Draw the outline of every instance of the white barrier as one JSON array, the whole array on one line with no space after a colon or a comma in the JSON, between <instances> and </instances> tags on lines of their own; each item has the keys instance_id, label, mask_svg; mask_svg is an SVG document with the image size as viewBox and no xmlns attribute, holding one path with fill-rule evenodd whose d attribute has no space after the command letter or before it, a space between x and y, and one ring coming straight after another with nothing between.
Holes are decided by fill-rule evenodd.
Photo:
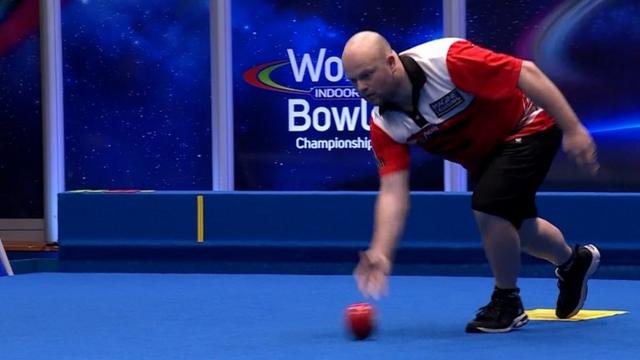
<instances>
[{"instance_id":1,"label":"white barrier","mask_svg":"<svg viewBox=\"0 0 640 360\"><path fill-rule=\"evenodd\" d=\"M2 243L1 238L0 241L0 261L1 267L0 276L5 275L5 274L10 276L14 275L12 268Z\"/></svg>"}]
</instances>

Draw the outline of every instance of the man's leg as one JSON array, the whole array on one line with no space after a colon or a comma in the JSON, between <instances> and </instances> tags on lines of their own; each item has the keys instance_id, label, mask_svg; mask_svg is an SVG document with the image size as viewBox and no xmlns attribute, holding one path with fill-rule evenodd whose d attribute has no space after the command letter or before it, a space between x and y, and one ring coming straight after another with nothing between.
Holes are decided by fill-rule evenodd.
<instances>
[{"instance_id":1,"label":"man's leg","mask_svg":"<svg viewBox=\"0 0 640 360\"><path fill-rule=\"evenodd\" d=\"M473 210L474 214L481 236L485 253L495 279L495 287L502 289L515 289L517 286L517 280L520 269L521 260L520 237L518 232L512 223L500 217Z\"/></svg>"},{"instance_id":2,"label":"man's leg","mask_svg":"<svg viewBox=\"0 0 640 360\"><path fill-rule=\"evenodd\" d=\"M523 326L529 321L524 309L517 286L517 280L520 267L520 256L521 256L519 235L514 224L500 217L474 210L474 215L480 231L486 256L494 275L495 285L490 302L479 310L474 319L467 324L466 331L492 333L506 332Z\"/></svg>"},{"instance_id":3,"label":"man's leg","mask_svg":"<svg viewBox=\"0 0 640 360\"><path fill-rule=\"evenodd\" d=\"M596 271L600 260L600 255L598 250L594 245L576 246L574 250L566 243L562 234L554 225L541 218L531 218L524 221L519 231L522 249L530 255L547 260L555 265L559 291L556 306L556 316L560 318L568 318L577 314L582 307L586 298L588 290L587 282L590 275Z\"/></svg>"},{"instance_id":4,"label":"man's leg","mask_svg":"<svg viewBox=\"0 0 640 360\"><path fill-rule=\"evenodd\" d=\"M496 284L489 304L481 308L474 319L468 323L466 330L470 332L503 332L526 325L528 319L521 301L517 284L521 258L521 240L519 231L525 219L538 217L535 202L535 195L547 172L560 143L561 137L559 130L553 128L542 132L508 142L497 148L493 156L474 174L477 180L472 199L472 207L481 235L486 255L494 275Z\"/></svg>"},{"instance_id":5,"label":"man's leg","mask_svg":"<svg viewBox=\"0 0 640 360\"><path fill-rule=\"evenodd\" d=\"M557 227L545 220L539 217L524 220L521 227L518 232L520 237L520 246L523 251L532 256L546 260L558 266L567 262L571 256L572 250L570 246L566 243L563 235Z\"/></svg>"}]
</instances>

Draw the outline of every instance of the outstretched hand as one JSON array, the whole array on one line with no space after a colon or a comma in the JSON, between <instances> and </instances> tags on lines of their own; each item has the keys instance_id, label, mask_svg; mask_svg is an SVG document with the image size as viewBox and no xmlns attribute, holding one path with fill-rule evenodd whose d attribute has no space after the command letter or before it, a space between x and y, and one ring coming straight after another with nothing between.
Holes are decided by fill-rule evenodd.
<instances>
[{"instance_id":1,"label":"outstretched hand","mask_svg":"<svg viewBox=\"0 0 640 360\"><path fill-rule=\"evenodd\" d=\"M360 252L360 260L353 273L357 283L359 291L367 298L379 299L382 295L386 295L388 291L387 276L389 275L391 268L390 260L384 255L367 250Z\"/></svg>"},{"instance_id":2,"label":"outstretched hand","mask_svg":"<svg viewBox=\"0 0 640 360\"><path fill-rule=\"evenodd\" d=\"M570 132L565 132L563 136L563 149L570 159L576 163L580 167L586 170L593 175L597 174L600 167L597 158L596 146L591 136L582 125L575 130Z\"/></svg>"}]
</instances>

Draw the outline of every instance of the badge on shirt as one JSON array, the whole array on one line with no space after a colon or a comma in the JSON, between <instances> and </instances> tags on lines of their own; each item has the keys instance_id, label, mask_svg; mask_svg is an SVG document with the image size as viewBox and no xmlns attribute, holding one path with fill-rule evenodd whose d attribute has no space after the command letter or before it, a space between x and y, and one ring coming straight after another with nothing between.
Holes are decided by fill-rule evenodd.
<instances>
[{"instance_id":1,"label":"badge on shirt","mask_svg":"<svg viewBox=\"0 0 640 360\"><path fill-rule=\"evenodd\" d=\"M451 111L457 106L464 103L464 99L460 93L459 93L456 88L436 101L429 104L430 107L436 115L437 117L441 117Z\"/></svg>"}]
</instances>

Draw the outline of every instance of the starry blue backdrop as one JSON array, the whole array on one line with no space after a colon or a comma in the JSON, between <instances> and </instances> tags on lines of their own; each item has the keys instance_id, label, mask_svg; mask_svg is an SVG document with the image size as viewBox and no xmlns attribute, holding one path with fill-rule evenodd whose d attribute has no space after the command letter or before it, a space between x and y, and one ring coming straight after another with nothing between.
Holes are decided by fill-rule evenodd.
<instances>
[{"instance_id":1,"label":"starry blue backdrop","mask_svg":"<svg viewBox=\"0 0 640 360\"><path fill-rule=\"evenodd\" d=\"M538 65L562 90L578 115L592 133L596 142L602 167L599 175L595 178L581 172L562 154L558 157L543 187L544 190L589 191L640 191L640 103L638 99L640 88L640 3L635 0L566 1L540 0L503 1L496 7L495 2L479 0L468 0L467 5L467 35L469 39L487 47L535 61Z\"/></svg>"},{"instance_id":2,"label":"starry blue backdrop","mask_svg":"<svg viewBox=\"0 0 640 360\"><path fill-rule=\"evenodd\" d=\"M152 2L72 0L62 2L67 189L96 188L211 189L211 157L209 39L209 0L163 0ZM386 35L397 50L441 36L441 1L425 1L410 5L395 1L265 1L233 0L233 43L236 155L236 178L241 189L373 189L377 181L371 157L367 151L297 152L286 129L286 95L252 87L241 78L244 70L269 61L286 59L286 48L316 56L320 47L327 48L327 56L339 56L343 42L353 31L375 29ZM633 0L604 0L584 2L543 0L497 1L468 0L468 38L490 48L532 59L558 84L595 137L604 171L596 180L580 174L560 155L544 187L549 190L640 191L640 103L636 102L640 87L640 22L640 4ZM0 25L13 24L0 49L0 150L5 155L0 160L0 217L31 218L42 217L42 152L40 62L37 0L0 2ZM414 154L417 165L414 188L441 188L441 162L422 154ZM26 4L36 4L36 8L24 13L16 11ZM278 82L292 81L283 73L273 73Z\"/></svg>"},{"instance_id":3,"label":"starry blue backdrop","mask_svg":"<svg viewBox=\"0 0 640 360\"><path fill-rule=\"evenodd\" d=\"M63 41L66 174L67 189L145 189L168 190L210 190L212 185L209 17L209 0L162 0L150 2L119 0L100 1L76 0L67 3L62 10L62 37Z\"/></svg>"},{"instance_id":4,"label":"starry blue backdrop","mask_svg":"<svg viewBox=\"0 0 640 360\"><path fill-rule=\"evenodd\" d=\"M43 165L40 69L40 34L38 26L39 12L38 0L0 2L0 218L43 218Z\"/></svg>"}]
</instances>

